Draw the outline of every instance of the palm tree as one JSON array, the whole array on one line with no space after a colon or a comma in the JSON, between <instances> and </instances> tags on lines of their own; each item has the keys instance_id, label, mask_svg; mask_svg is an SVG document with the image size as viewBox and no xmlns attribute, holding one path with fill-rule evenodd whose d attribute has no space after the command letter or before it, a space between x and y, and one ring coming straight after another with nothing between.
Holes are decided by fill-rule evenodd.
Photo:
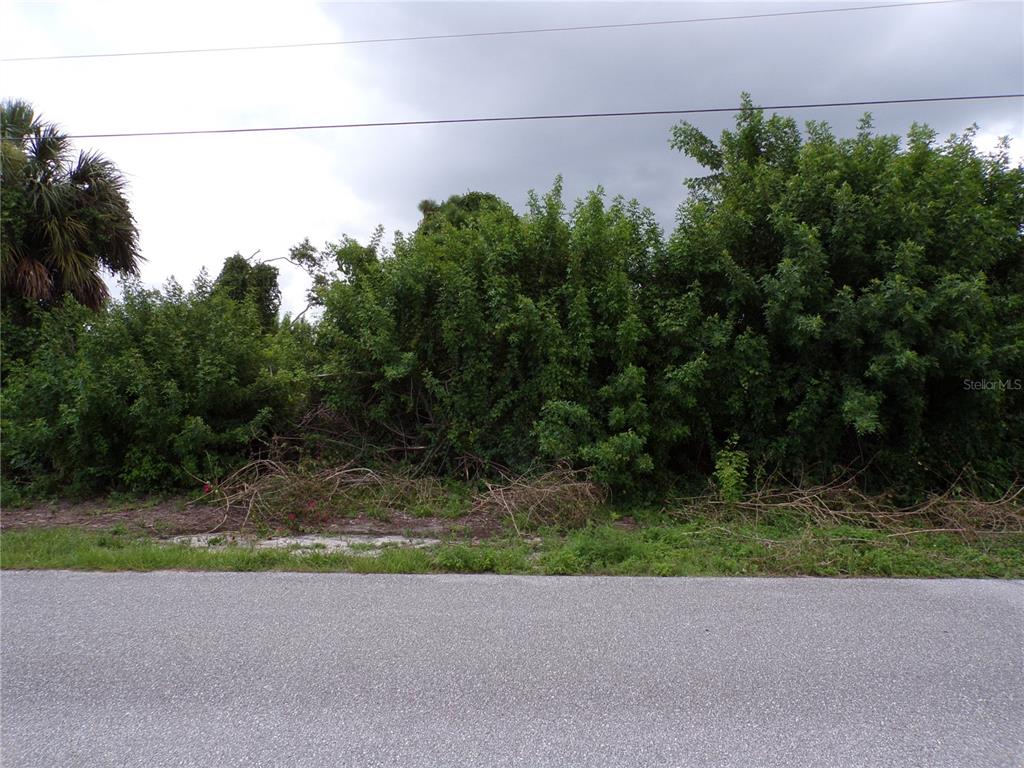
<instances>
[{"instance_id":1,"label":"palm tree","mask_svg":"<svg viewBox=\"0 0 1024 768\"><path fill-rule=\"evenodd\" d=\"M70 141L55 124L43 122L24 101L4 101L0 107L0 224L0 275L5 303L13 299L49 306L70 293L77 301L95 310L102 306L109 294L99 272L103 270L122 275L137 275L141 258L138 252L138 232L125 195L125 178L112 162L95 152L82 152L75 158Z\"/></svg>"}]
</instances>

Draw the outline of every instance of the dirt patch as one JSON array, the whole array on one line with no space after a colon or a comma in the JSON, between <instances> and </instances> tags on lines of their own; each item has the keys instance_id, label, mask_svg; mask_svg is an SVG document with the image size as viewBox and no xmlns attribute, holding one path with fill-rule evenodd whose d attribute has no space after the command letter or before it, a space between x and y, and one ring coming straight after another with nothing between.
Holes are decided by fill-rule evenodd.
<instances>
[{"instance_id":1,"label":"dirt patch","mask_svg":"<svg viewBox=\"0 0 1024 768\"><path fill-rule=\"evenodd\" d=\"M117 527L162 538L209 533L240 533L270 536L291 533L386 536L395 535L429 538L483 539L513 532L520 535L545 525L578 525L591 518L606 498L604 489L591 481L585 473L562 466L533 476L506 474L473 490L449 488L441 479L347 465L310 469L263 458L238 469L199 501L185 497L141 500L129 502L109 498L77 503L58 501L0 513L0 527L7 529L68 526L97 530Z\"/></svg>"},{"instance_id":2,"label":"dirt patch","mask_svg":"<svg viewBox=\"0 0 1024 768\"><path fill-rule=\"evenodd\" d=\"M13 530L22 528L71 526L87 529L106 529L120 525L133 530L141 530L153 535L167 535L205 532L222 521L224 512L205 505L190 505L186 499L165 500L114 504L103 499L83 502L55 501L28 507L4 509L0 517L0 528Z\"/></svg>"},{"instance_id":3,"label":"dirt patch","mask_svg":"<svg viewBox=\"0 0 1024 768\"><path fill-rule=\"evenodd\" d=\"M118 526L153 536L165 537L213 532L239 532L245 519L245 510L236 507L226 516L224 508L191 502L182 498L175 499L115 505L103 500L84 502L57 501L24 508L5 509L0 515L0 530L13 530L37 527L76 527L93 530L103 530ZM457 518L421 517L395 510L384 519L362 516L329 518L315 528L317 532L339 535L402 535L441 538L454 535L465 538L489 538L507 531L499 515L475 513ZM251 532L251 524L245 531Z\"/></svg>"}]
</instances>

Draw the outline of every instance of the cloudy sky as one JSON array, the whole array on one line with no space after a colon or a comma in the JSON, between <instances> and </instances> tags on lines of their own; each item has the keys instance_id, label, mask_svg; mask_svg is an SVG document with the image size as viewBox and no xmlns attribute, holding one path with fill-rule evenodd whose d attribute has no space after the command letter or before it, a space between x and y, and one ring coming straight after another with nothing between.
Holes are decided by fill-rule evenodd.
<instances>
[{"instance_id":1,"label":"cloudy sky","mask_svg":"<svg viewBox=\"0 0 1024 768\"><path fill-rule=\"evenodd\" d=\"M71 134L427 119L479 116L731 106L744 89L761 105L1024 92L1024 3L975 1L818 15L543 34L239 52L0 63L0 96L24 98ZM215 276L224 258L237 251L272 259L306 236L318 244L348 234L364 240L378 224L409 232L418 222L417 202L472 190L493 191L521 210L529 189L546 190L561 172L570 200L597 186L651 206L666 229L671 228L685 177L700 173L694 164L667 147L672 117L631 118L222 135L82 140L81 146L102 150L126 173L146 261L142 279L156 287L172 274L187 284L204 265ZM274 44L662 20L868 5L872 4L834 2L588 3L221 4L215 3L2 4L0 51L11 57ZM903 134L913 121L926 122L943 135L979 124L978 144L990 149L1001 134L1015 138L1017 158L1024 146L1023 100L874 107L877 128ZM798 120L827 119L839 134L852 133L862 107L791 112ZM304 276L282 268L284 306L293 311L304 306ZM690 120L715 136L732 121L729 115L707 115Z\"/></svg>"}]
</instances>

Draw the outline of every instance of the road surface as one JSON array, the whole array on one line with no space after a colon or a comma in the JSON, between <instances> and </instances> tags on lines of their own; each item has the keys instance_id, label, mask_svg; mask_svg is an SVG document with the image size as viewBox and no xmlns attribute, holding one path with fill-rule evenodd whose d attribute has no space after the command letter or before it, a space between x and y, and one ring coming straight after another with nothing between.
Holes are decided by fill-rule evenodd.
<instances>
[{"instance_id":1,"label":"road surface","mask_svg":"<svg viewBox=\"0 0 1024 768\"><path fill-rule=\"evenodd\" d=\"M5 572L0 577L0 709L0 763L6 768L213 766L474 766L630 766L905 766L973 768L1024 766L1024 582L773 579L686 579L258 574Z\"/></svg>"}]
</instances>

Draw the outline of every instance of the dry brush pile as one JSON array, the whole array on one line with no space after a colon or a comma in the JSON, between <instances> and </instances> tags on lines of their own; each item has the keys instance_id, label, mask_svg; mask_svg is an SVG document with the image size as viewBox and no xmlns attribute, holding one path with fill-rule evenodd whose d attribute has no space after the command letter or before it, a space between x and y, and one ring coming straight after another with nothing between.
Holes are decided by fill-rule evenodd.
<instances>
[{"instance_id":1,"label":"dry brush pile","mask_svg":"<svg viewBox=\"0 0 1024 768\"><path fill-rule=\"evenodd\" d=\"M505 528L519 535L545 527L575 528L596 520L609 497L608 488L592 480L589 472L562 465L522 475L499 467L467 466L468 482L450 483L408 468L372 468L352 462L323 468L269 457L248 463L211 488L208 498L223 506L225 524L238 528L311 530L323 527L340 518L456 518L463 523L472 521L496 531ZM926 533L946 533L969 537L1003 534L1024 534L1024 484L1013 487L996 500L985 501L965 495L953 489L910 505L897 504L889 495L870 495L857 486L855 477L800 488L768 482L737 500L726 500L717 492L672 500L662 510L670 516L691 520L744 519L758 524L782 515L804 521L808 527L829 528L845 525L877 529L890 538Z\"/></svg>"},{"instance_id":2,"label":"dry brush pile","mask_svg":"<svg viewBox=\"0 0 1024 768\"><path fill-rule=\"evenodd\" d=\"M672 506L684 507L688 512L672 512L678 516L692 516L694 511L714 517L737 514L756 521L780 514L797 515L818 526L855 525L884 530L888 536L898 537L924 533L949 533L969 537L983 535L1024 533L1024 485L1017 485L1009 489L998 499L987 501L964 495L954 488L909 505L900 505L887 495L871 495L858 488L854 477L808 487L790 487L766 486L748 493L739 501L728 501L714 495L685 499Z\"/></svg>"},{"instance_id":3,"label":"dry brush pile","mask_svg":"<svg viewBox=\"0 0 1024 768\"><path fill-rule=\"evenodd\" d=\"M606 498L604 487L590 480L586 472L560 467L529 475L502 472L496 481L481 481L481 489L474 492L444 484L438 478L398 469L376 469L352 464L314 469L274 459L261 459L247 464L224 479L208 496L224 506L224 524L231 520L240 530L248 527L299 530L322 527L335 518L364 516L388 519L393 515L444 516L500 522L507 521L518 532L544 525L577 526L592 518Z\"/></svg>"}]
</instances>

